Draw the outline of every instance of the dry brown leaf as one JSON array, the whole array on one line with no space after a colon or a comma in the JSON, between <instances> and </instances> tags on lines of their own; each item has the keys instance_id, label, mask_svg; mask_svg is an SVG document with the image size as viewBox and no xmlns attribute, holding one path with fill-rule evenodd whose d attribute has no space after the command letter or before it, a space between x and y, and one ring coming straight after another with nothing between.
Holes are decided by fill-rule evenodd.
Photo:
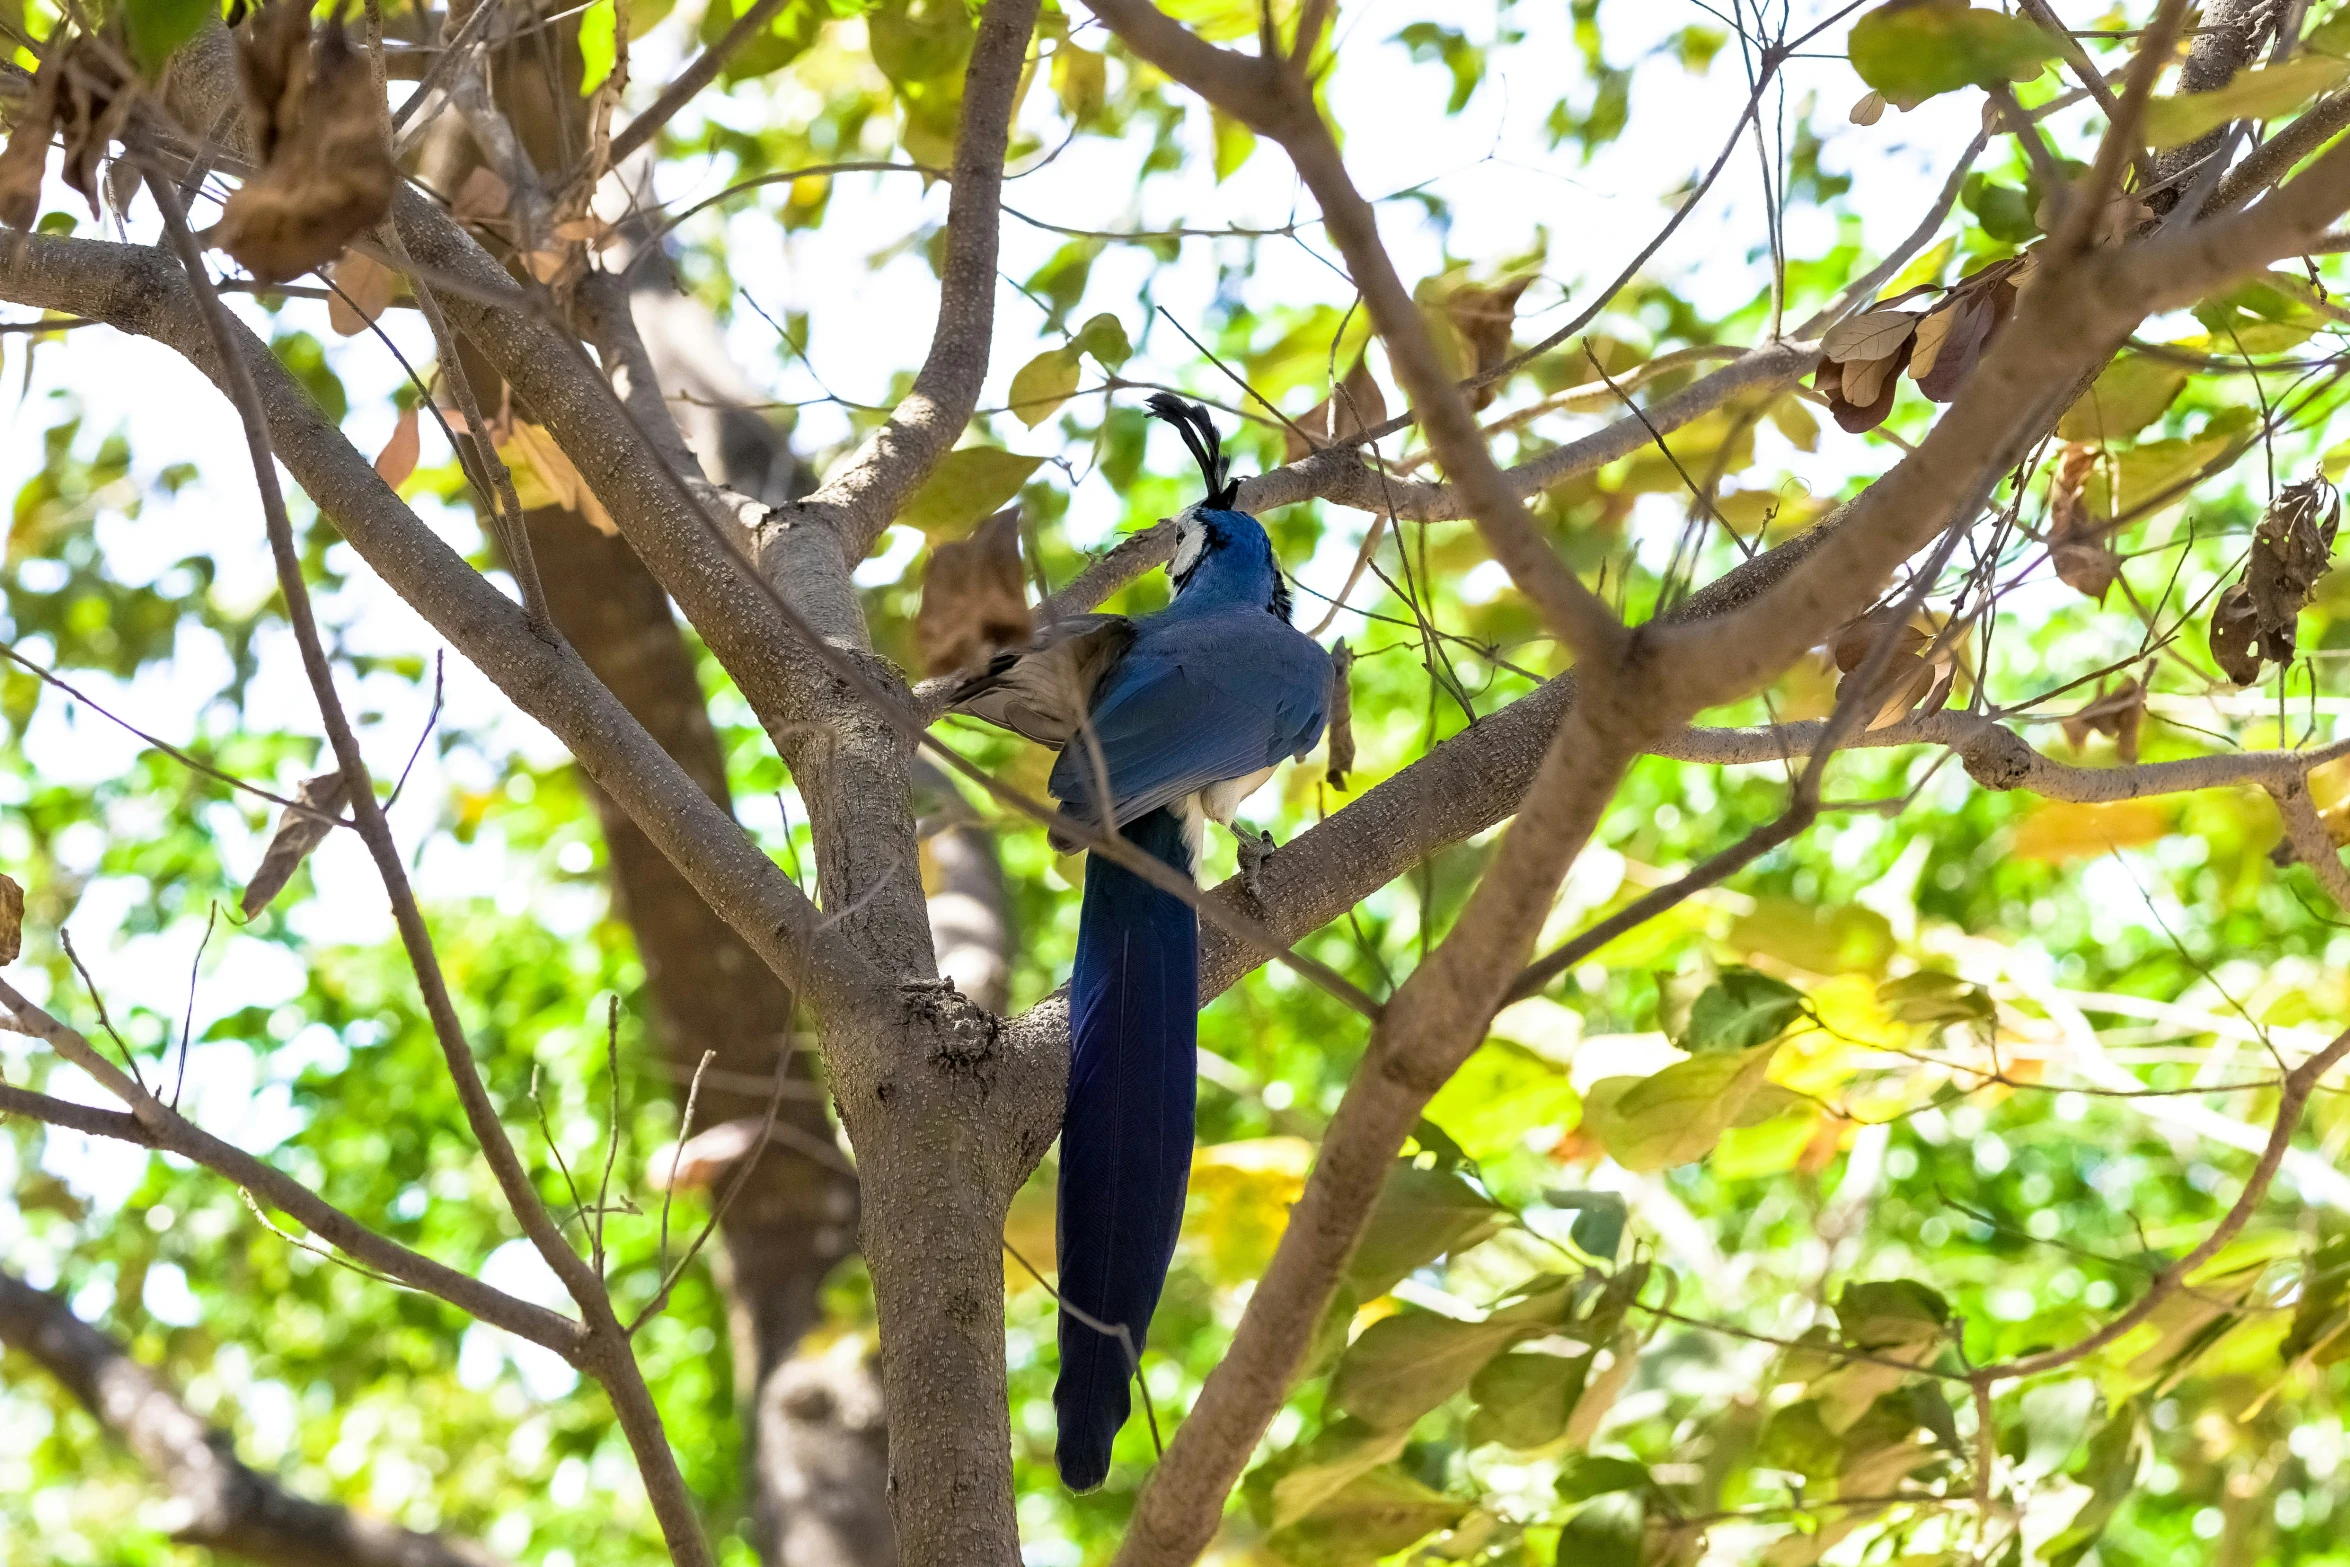
<instances>
[{"instance_id":1,"label":"dry brown leaf","mask_svg":"<svg viewBox=\"0 0 2350 1567\"><path fill-rule=\"evenodd\" d=\"M2085 596L2101 602L2120 571L2121 558L2111 541L2111 529L2083 511L2083 489L2100 455L2098 447L2088 443L2070 443L2062 449L2050 481L2048 535L2051 563L2059 579Z\"/></svg>"},{"instance_id":2,"label":"dry brown leaf","mask_svg":"<svg viewBox=\"0 0 2350 1567\"><path fill-rule=\"evenodd\" d=\"M1895 310L1875 309L1838 324L1821 339L1822 351L1827 357L1840 363L1875 360L1891 356L1905 339L1919 327L1920 317L1913 313Z\"/></svg>"},{"instance_id":3,"label":"dry brown leaf","mask_svg":"<svg viewBox=\"0 0 2350 1567\"><path fill-rule=\"evenodd\" d=\"M1843 367L1843 390L1846 400L1858 406L1866 407L1878 401L1880 394L1898 372L1900 355L1892 352L1880 358L1845 361Z\"/></svg>"},{"instance_id":4,"label":"dry brown leaf","mask_svg":"<svg viewBox=\"0 0 2350 1567\"><path fill-rule=\"evenodd\" d=\"M1284 431L1285 461L1294 463L1311 454L1316 447L1348 440L1386 421L1387 412L1384 396L1364 358L1360 358L1342 380L1339 389L1296 421L1297 428Z\"/></svg>"},{"instance_id":5,"label":"dry brown leaf","mask_svg":"<svg viewBox=\"0 0 2350 1567\"><path fill-rule=\"evenodd\" d=\"M13 963L21 953L23 919L25 902L24 889L12 878L0 873L0 965Z\"/></svg>"},{"instance_id":6,"label":"dry brown leaf","mask_svg":"<svg viewBox=\"0 0 2350 1567\"><path fill-rule=\"evenodd\" d=\"M1444 310L1467 350L1466 375L1477 376L1493 370L1508 357L1517 301L1535 278L1531 274L1489 287L1470 284L1456 286L1445 299ZM1498 383L1476 387L1467 395L1472 409L1480 410L1491 404L1501 391Z\"/></svg>"},{"instance_id":7,"label":"dry brown leaf","mask_svg":"<svg viewBox=\"0 0 2350 1567\"><path fill-rule=\"evenodd\" d=\"M2061 720L2061 728L2069 744L2080 749L2093 733L2114 737L2118 758L2124 765L2135 764L2139 757L2139 736L2145 712L2145 688L2137 679L2128 679L2108 693L2100 682L2100 693L2084 706Z\"/></svg>"},{"instance_id":8,"label":"dry brown leaf","mask_svg":"<svg viewBox=\"0 0 2350 1567\"><path fill-rule=\"evenodd\" d=\"M1355 745L1351 725L1351 668L1356 656L1342 637L1331 650L1332 684L1327 720L1328 742L1326 777L1332 787L1345 790L1347 776L1355 766Z\"/></svg>"},{"instance_id":9,"label":"dry brown leaf","mask_svg":"<svg viewBox=\"0 0 2350 1567\"><path fill-rule=\"evenodd\" d=\"M926 671L934 675L980 667L996 650L1026 644L1033 630L1021 565L1018 506L1000 511L980 524L967 539L937 546L926 571L914 632Z\"/></svg>"},{"instance_id":10,"label":"dry brown leaf","mask_svg":"<svg viewBox=\"0 0 2350 1567\"><path fill-rule=\"evenodd\" d=\"M0 150L0 223L19 229L31 230L37 220L40 189L56 117L56 85L59 66L56 60L45 61L37 75L4 150Z\"/></svg>"},{"instance_id":11,"label":"dry brown leaf","mask_svg":"<svg viewBox=\"0 0 2350 1567\"><path fill-rule=\"evenodd\" d=\"M306 858L329 835L348 797L346 774L339 770L306 779L297 789L293 798L307 810L283 808L261 861L242 895L240 906L248 921L266 908Z\"/></svg>"},{"instance_id":12,"label":"dry brown leaf","mask_svg":"<svg viewBox=\"0 0 2350 1567\"><path fill-rule=\"evenodd\" d=\"M758 1148L767 1129L763 1117L746 1117L712 1126L683 1142L658 1150L649 1162L647 1177L652 1189L663 1191L710 1189L741 1158Z\"/></svg>"},{"instance_id":13,"label":"dry brown leaf","mask_svg":"<svg viewBox=\"0 0 2350 1567\"><path fill-rule=\"evenodd\" d=\"M55 56L54 68L45 61L40 76L54 78L46 103L49 121L59 132L63 145L62 178L84 197L94 219L102 215L100 166L128 118L133 95L125 92L117 51L79 37ZM36 167L45 156L48 131L43 129L31 154ZM35 122L37 104L29 106L21 126L28 132Z\"/></svg>"},{"instance_id":14,"label":"dry brown leaf","mask_svg":"<svg viewBox=\"0 0 2350 1567\"><path fill-rule=\"evenodd\" d=\"M1856 101L1848 113L1848 122L1861 126L1873 126L1881 120L1887 106L1887 99L1880 93L1872 90Z\"/></svg>"},{"instance_id":15,"label":"dry brown leaf","mask_svg":"<svg viewBox=\"0 0 2350 1567\"><path fill-rule=\"evenodd\" d=\"M313 31L304 0L272 0L249 23L239 49L248 113L262 165L229 199L208 238L264 281L284 281L323 265L388 213L397 176L379 128L383 108L364 59L354 52L339 24Z\"/></svg>"},{"instance_id":16,"label":"dry brown leaf","mask_svg":"<svg viewBox=\"0 0 2350 1567\"><path fill-rule=\"evenodd\" d=\"M339 336L353 336L365 331L389 306L397 289L397 277L391 270L364 253L348 250L332 267L329 275L335 288L328 302L330 326Z\"/></svg>"},{"instance_id":17,"label":"dry brown leaf","mask_svg":"<svg viewBox=\"0 0 2350 1567\"><path fill-rule=\"evenodd\" d=\"M450 204L450 215L461 222L478 222L503 217L511 201L511 189L505 180L485 164L474 168L460 185Z\"/></svg>"},{"instance_id":18,"label":"dry brown leaf","mask_svg":"<svg viewBox=\"0 0 2350 1567\"><path fill-rule=\"evenodd\" d=\"M2289 662L2294 656L2298 616L2309 601L2318 580L2327 572L2340 518L2339 495L2325 479L2317 477L2283 489L2267 509L2257 530L2243 580L2260 621L2264 654L2274 662Z\"/></svg>"},{"instance_id":19,"label":"dry brown leaf","mask_svg":"<svg viewBox=\"0 0 2350 1567\"><path fill-rule=\"evenodd\" d=\"M1936 308L1928 312L1918 324L1911 359L1906 371L1913 380L1923 381L1930 374L1947 340L1956 312Z\"/></svg>"},{"instance_id":20,"label":"dry brown leaf","mask_svg":"<svg viewBox=\"0 0 2350 1567\"><path fill-rule=\"evenodd\" d=\"M1864 701L1872 711L1866 728L1872 731L1890 725L1918 710L1936 711L1948 700L1955 677L1955 641L1934 651L1938 633L1930 622L1899 619L1893 610L1881 609L1855 619L1839 630L1830 645L1834 661L1845 678L1837 683L1839 702L1881 638L1890 637L1893 643L1884 667Z\"/></svg>"},{"instance_id":21,"label":"dry brown leaf","mask_svg":"<svg viewBox=\"0 0 2350 1567\"><path fill-rule=\"evenodd\" d=\"M402 411L392 434L374 461L374 470L388 485L396 489L412 475L418 463L420 451L418 410L413 406Z\"/></svg>"},{"instance_id":22,"label":"dry brown leaf","mask_svg":"<svg viewBox=\"0 0 2350 1567\"><path fill-rule=\"evenodd\" d=\"M2258 613L2243 582L2230 585L2214 604L2208 635L2213 658L2227 678L2239 686L2256 684L2260 677L2263 660L2257 645L2260 639Z\"/></svg>"},{"instance_id":23,"label":"dry brown leaf","mask_svg":"<svg viewBox=\"0 0 2350 1567\"><path fill-rule=\"evenodd\" d=\"M1864 433L1877 427L1889 416L1897 398L1899 374L1911 354L1915 342L1914 333L1902 339L1896 352L1887 359L1840 364L1824 357L1815 373L1814 387L1826 397L1832 416L1846 433ZM1866 401L1854 395L1856 391L1867 391Z\"/></svg>"},{"instance_id":24,"label":"dry brown leaf","mask_svg":"<svg viewBox=\"0 0 2350 1567\"><path fill-rule=\"evenodd\" d=\"M496 443L510 468L522 466L544 492L544 498L517 495L526 508L548 503L574 512L607 537L618 535L617 525L570 458L542 426L527 421L511 420L506 440Z\"/></svg>"}]
</instances>

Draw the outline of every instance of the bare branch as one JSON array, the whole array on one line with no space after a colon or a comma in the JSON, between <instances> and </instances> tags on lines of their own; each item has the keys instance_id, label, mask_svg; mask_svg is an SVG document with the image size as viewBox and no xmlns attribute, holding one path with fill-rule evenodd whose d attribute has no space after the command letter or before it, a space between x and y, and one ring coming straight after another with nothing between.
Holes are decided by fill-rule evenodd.
<instances>
[{"instance_id":1,"label":"bare branch","mask_svg":"<svg viewBox=\"0 0 2350 1567\"><path fill-rule=\"evenodd\" d=\"M0 980L0 1004L15 1016L13 1026L41 1040L128 1106L140 1134L130 1140L177 1154L221 1174L258 1199L294 1217L309 1230L366 1266L458 1307L482 1321L550 1349L576 1364L584 1341L578 1322L515 1298L373 1232L271 1166L201 1130L156 1099L94 1049L85 1038ZM87 1119L107 1114L71 1105L56 1121L96 1135L118 1136L124 1130L112 1122ZM12 1088L0 1106L50 1121L54 1099Z\"/></svg>"},{"instance_id":2,"label":"bare branch","mask_svg":"<svg viewBox=\"0 0 2350 1567\"><path fill-rule=\"evenodd\" d=\"M152 1370L137 1362L107 1334L75 1317L65 1302L0 1269L0 1340L12 1345L51 1374L170 1491L186 1520L172 1531L173 1540L244 1558L263 1567L499 1567L501 1559L478 1547L434 1534L418 1533L294 1495L237 1460L227 1434L208 1428Z\"/></svg>"},{"instance_id":3,"label":"bare branch","mask_svg":"<svg viewBox=\"0 0 2350 1567\"><path fill-rule=\"evenodd\" d=\"M860 560L971 420L986 372L993 329L1000 222L998 210L1011 115L1038 9L1038 0L987 0L967 70L951 180L947 255L942 274L939 315L928 355L909 392L887 420L825 484L770 525L779 532L820 519L836 533L847 560ZM767 544L762 539L761 563L767 565Z\"/></svg>"}]
</instances>

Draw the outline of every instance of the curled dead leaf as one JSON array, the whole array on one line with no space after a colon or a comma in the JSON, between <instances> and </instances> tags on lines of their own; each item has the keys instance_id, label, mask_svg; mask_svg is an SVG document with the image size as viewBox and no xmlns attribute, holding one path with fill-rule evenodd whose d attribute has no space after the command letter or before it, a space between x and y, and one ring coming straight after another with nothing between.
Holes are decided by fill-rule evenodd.
<instances>
[{"instance_id":1,"label":"curled dead leaf","mask_svg":"<svg viewBox=\"0 0 2350 1567\"><path fill-rule=\"evenodd\" d=\"M1321 446L1348 440L1386 421L1387 411L1384 396L1365 359L1360 357L1332 394L1296 421L1297 428L1284 431L1285 462L1297 462Z\"/></svg>"},{"instance_id":2,"label":"curled dead leaf","mask_svg":"<svg viewBox=\"0 0 2350 1567\"><path fill-rule=\"evenodd\" d=\"M2241 686L2259 682L2263 661L2257 646L2260 634L2257 614L2245 585L2239 581L2225 589L2214 604L2208 636L2215 662L2230 681Z\"/></svg>"},{"instance_id":3,"label":"curled dead leaf","mask_svg":"<svg viewBox=\"0 0 2350 1567\"><path fill-rule=\"evenodd\" d=\"M1534 279L1531 274L1489 286L1462 284L1452 289L1445 298L1444 311L1467 348L1466 374L1473 376L1487 374L1508 358L1517 302ZM1497 383L1474 388L1467 396L1472 410L1481 410L1493 402L1501 390Z\"/></svg>"},{"instance_id":4,"label":"curled dead leaf","mask_svg":"<svg viewBox=\"0 0 2350 1567\"><path fill-rule=\"evenodd\" d=\"M283 808L261 861L249 881L239 904L244 915L249 920L266 908L307 857L329 835L348 797L346 774L339 770L308 778L297 789L293 798L303 809Z\"/></svg>"},{"instance_id":5,"label":"curled dead leaf","mask_svg":"<svg viewBox=\"0 0 2350 1567\"><path fill-rule=\"evenodd\" d=\"M511 188L503 178L485 164L470 171L451 199L450 214L460 222L475 223L502 217L511 203Z\"/></svg>"},{"instance_id":6,"label":"curled dead leaf","mask_svg":"<svg viewBox=\"0 0 2350 1567\"><path fill-rule=\"evenodd\" d=\"M927 673L938 674L977 668L999 649L1026 644L1033 630L1021 565L1018 506L1001 510L978 526L967 539L937 545L926 572L914 631Z\"/></svg>"},{"instance_id":7,"label":"curled dead leaf","mask_svg":"<svg viewBox=\"0 0 2350 1567\"><path fill-rule=\"evenodd\" d=\"M262 165L229 199L207 242L228 252L261 280L284 281L323 265L388 213L397 176L380 130L383 103L373 87L367 63L352 48L339 24L312 31L309 8L300 0L272 0L248 24L239 42L240 69L246 87L248 119Z\"/></svg>"},{"instance_id":8,"label":"curled dead leaf","mask_svg":"<svg viewBox=\"0 0 2350 1567\"><path fill-rule=\"evenodd\" d=\"M2111 541L2111 528L2087 514L2084 504L2084 488L2099 459L2100 449L2089 443L2070 443L2061 450L2049 484L2048 540L2051 562L2059 579L2085 596L2100 602L2118 575L2122 560Z\"/></svg>"},{"instance_id":9,"label":"curled dead leaf","mask_svg":"<svg viewBox=\"0 0 2350 1567\"><path fill-rule=\"evenodd\" d=\"M9 876L0 873L0 965L15 962L21 952L25 897L23 887Z\"/></svg>"},{"instance_id":10,"label":"curled dead leaf","mask_svg":"<svg viewBox=\"0 0 2350 1567\"><path fill-rule=\"evenodd\" d=\"M2210 636L2215 659L2230 679L2243 686L2257 682L2263 663L2289 664L2296 657L2299 616L2329 568L2340 521L2340 495L2323 477L2315 477L2281 490L2262 516L2242 578L2223 593L2214 607Z\"/></svg>"},{"instance_id":11,"label":"curled dead leaf","mask_svg":"<svg viewBox=\"0 0 2350 1567\"><path fill-rule=\"evenodd\" d=\"M617 525L573 461L542 425L513 418L508 410L504 420L504 438L496 441L498 453L517 479L517 498L527 510L550 504L574 512L607 537L617 536Z\"/></svg>"},{"instance_id":12,"label":"curled dead leaf","mask_svg":"<svg viewBox=\"0 0 2350 1567\"><path fill-rule=\"evenodd\" d=\"M1927 619L1903 619L1892 609L1879 609L1845 624L1831 641L1832 657L1844 678L1837 683L1837 700L1842 702L1879 641L1889 638L1892 644L1884 666L1863 701L1871 712L1865 728L1874 731L1920 711L1937 711L1948 701L1955 680L1957 653L1955 638L1936 648L1938 629Z\"/></svg>"},{"instance_id":13,"label":"curled dead leaf","mask_svg":"<svg viewBox=\"0 0 2350 1567\"><path fill-rule=\"evenodd\" d=\"M1827 357L1840 363L1875 360L1891 356L1908 336L1918 329L1921 317L1915 313L1884 309L1874 309L1840 323L1825 334L1821 341L1822 351Z\"/></svg>"},{"instance_id":14,"label":"curled dead leaf","mask_svg":"<svg viewBox=\"0 0 2350 1567\"><path fill-rule=\"evenodd\" d=\"M374 470L388 485L396 489L412 475L417 465L420 452L418 411L414 406L403 410L392 434L374 461Z\"/></svg>"},{"instance_id":15,"label":"curled dead leaf","mask_svg":"<svg viewBox=\"0 0 2350 1567\"><path fill-rule=\"evenodd\" d=\"M1357 656L1342 637L1331 650L1332 684L1327 723L1328 743L1326 779L1333 788L1345 789L1347 776L1355 766L1355 746L1351 723L1351 667Z\"/></svg>"},{"instance_id":16,"label":"curled dead leaf","mask_svg":"<svg viewBox=\"0 0 2350 1567\"><path fill-rule=\"evenodd\" d=\"M2108 692L2101 681L2099 694L2079 709L2061 719L2061 727L2069 744L2078 749L2095 733L2114 738L2118 758L2124 765L2135 764L2139 757L2139 736L2145 712L2146 690L2134 677Z\"/></svg>"},{"instance_id":17,"label":"curled dead leaf","mask_svg":"<svg viewBox=\"0 0 2350 1567\"><path fill-rule=\"evenodd\" d=\"M128 115L132 95L125 93L118 52L79 36L51 52L35 76L4 151L0 151L0 223L29 230L37 219L39 190L53 133L63 141L62 175L66 183L83 195L94 218L101 214L99 168Z\"/></svg>"},{"instance_id":18,"label":"curled dead leaf","mask_svg":"<svg viewBox=\"0 0 2350 1567\"><path fill-rule=\"evenodd\" d=\"M1904 336L1893 354L1885 358L1841 363L1824 357L1815 373L1814 386L1825 398L1838 426L1849 433L1864 433L1877 427L1889 416L1896 400L1899 373L1906 364L1915 344L1914 332Z\"/></svg>"},{"instance_id":19,"label":"curled dead leaf","mask_svg":"<svg viewBox=\"0 0 2350 1567\"><path fill-rule=\"evenodd\" d=\"M329 274L334 290L328 304L330 326L339 336L354 336L366 330L389 306L397 289L397 277L391 270L364 253L348 250L332 267Z\"/></svg>"}]
</instances>

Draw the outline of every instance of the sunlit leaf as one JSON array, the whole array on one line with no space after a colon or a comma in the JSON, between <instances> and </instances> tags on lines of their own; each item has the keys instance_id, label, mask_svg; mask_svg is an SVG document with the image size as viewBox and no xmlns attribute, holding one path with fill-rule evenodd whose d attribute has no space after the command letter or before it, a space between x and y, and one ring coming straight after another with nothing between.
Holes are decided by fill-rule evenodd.
<instances>
[{"instance_id":1,"label":"sunlit leaf","mask_svg":"<svg viewBox=\"0 0 2350 1567\"><path fill-rule=\"evenodd\" d=\"M1863 80L1895 102L1911 103L1969 86L1997 86L2038 76L2042 63L2058 54L2057 41L2029 22L1991 10L1945 0L1895 0L1861 17L1852 27L1849 43L1850 58Z\"/></svg>"},{"instance_id":2,"label":"sunlit leaf","mask_svg":"<svg viewBox=\"0 0 2350 1567\"><path fill-rule=\"evenodd\" d=\"M1459 1174L1400 1163L1392 1167L1346 1276L1363 1299L1383 1294L1406 1275L1445 1253L1466 1249L1496 1232L1506 1220L1506 1211L1476 1189Z\"/></svg>"},{"instance_id":3,"label":"sunlit leaf","mask_svg":"<svg viewBox=\"0 0 2350 1567\"><path fill-rule=\"evenodd\" d=\"M1044 459L987 446L970 446L948 452L902 510L897 521L934 539L957 536L1010 499Z\"/></svg>"}]
</instances>

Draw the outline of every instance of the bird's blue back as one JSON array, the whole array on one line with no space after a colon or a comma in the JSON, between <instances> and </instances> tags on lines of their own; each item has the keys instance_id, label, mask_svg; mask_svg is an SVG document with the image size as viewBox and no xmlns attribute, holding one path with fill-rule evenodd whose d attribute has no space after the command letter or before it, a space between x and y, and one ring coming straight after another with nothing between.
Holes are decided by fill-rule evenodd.
<instances>
[{"instance_id":1,"label":"bird's blue back","mask_svg":"<svg viewBox=\"0 0 2350 1567\"><path fill-rule=\"evenodd\" d=\"M1055 1388L1059 1465L1066 1484L1087 1491L1106 1478L1113 1439L1130 1412L1129 1385L1180 1229L1194 1130L1198 982L1197 919L1188 904L1098 855L1088 863L1070 1005L1071 1056L1059 1169L1060 1375ZM1062 748L1049 788L1071 813L1094 821L1112 814L1129 841L1187 876L1195 870L1186 828L1194 794L1214 784L1245 778L1313 746L1324 727L1331 674L1326 653L1293 627L1269 540L1255 520L1235 511L1202 510L1206 538L1167 610L1137 621L1133 643L1096 689L1088 716L1101 761L1080 735ZM1115 810L1099 809L1096 767L1107 776Z\"/></svg>"}]
</instances>

